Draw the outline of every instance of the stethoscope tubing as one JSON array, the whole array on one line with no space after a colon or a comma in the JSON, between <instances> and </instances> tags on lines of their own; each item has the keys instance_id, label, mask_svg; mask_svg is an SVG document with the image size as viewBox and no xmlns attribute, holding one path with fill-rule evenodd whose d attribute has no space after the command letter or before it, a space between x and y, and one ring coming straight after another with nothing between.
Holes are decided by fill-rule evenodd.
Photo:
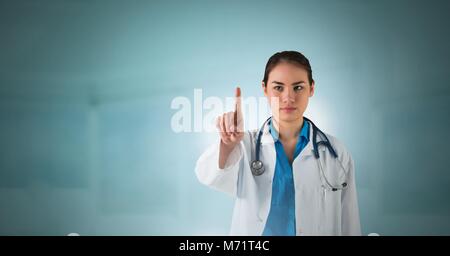
<instances>
[{"instance_id":1,"label":"stethoscope tubing","mask_svg":"<svg viewBox=\"0 0 450 256\"><path fill-rule=\"evenodd\" d=\"M313 152L318 164L321 176L324 180L329 189L333 191L341 190L347 187L347 182L342 183L340 186L334 186L330 183L325 174L320 158L318 147L322 145L326 146L330 153L336 160L344 171L344 175L347 176L347 172L342 163L338 158L338 156L335 150L331 144L327 136L308 118L304 117L304 119L312 125L313 129ZM255 160L252 161L251 166L251 170L254 176L259 176L265 171L263 162L259 158L260 151L261 145L261 140L264 128L267 124L272 118L271 116L264 122L258 133L255 149ZM318 131L324 139L318 142L317 141Z\"/></svg>"}]
</instances>

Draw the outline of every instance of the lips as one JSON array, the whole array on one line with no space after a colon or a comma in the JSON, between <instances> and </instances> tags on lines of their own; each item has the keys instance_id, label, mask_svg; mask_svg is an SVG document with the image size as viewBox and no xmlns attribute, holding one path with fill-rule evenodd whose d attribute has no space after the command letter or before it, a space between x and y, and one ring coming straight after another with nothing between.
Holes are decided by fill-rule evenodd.
<instances>
[{"instance_id":1,"label":"lips","mask_svg":"<svg viewBox=\"0 0 450 256\"><path fill-rule=\"evenodd\" d=\"M296 109L297 108L291 107L283 107L285 108L280 108L280 110L288 111L292 111Z\"/></svg>"}]
</instances>

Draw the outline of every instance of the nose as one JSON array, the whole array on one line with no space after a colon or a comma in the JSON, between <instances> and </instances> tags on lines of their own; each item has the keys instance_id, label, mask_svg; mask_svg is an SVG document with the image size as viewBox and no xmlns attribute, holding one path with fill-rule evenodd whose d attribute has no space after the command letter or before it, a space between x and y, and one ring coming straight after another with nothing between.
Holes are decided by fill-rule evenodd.
<instances>
[{"instance_id":1,"label":"nose","mask_svg":"<svg viewBox=\"0 0 450 256\"><path fill-rule=\"evenodd\" d=\"M294 90L291 86L291 88L286 88L288 89L284 90L281 96L281 99L284 104L288 103L292 103L295 102L295 95Z\"/></svg>"}]
</instances>

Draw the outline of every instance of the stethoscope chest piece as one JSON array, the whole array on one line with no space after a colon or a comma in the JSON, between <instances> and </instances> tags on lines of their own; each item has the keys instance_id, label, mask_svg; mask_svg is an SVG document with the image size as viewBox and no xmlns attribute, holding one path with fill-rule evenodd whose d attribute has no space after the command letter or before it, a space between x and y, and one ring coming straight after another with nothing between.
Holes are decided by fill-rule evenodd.
<instances>
[{"instance_id":1,"label":"stethoscope chest piece","mask_svg":"<svg viewBox=\"0 0 450 256\"><path fill-rule=\"evenodd\" d=\"M264 165L263 165L262 161L258 160L256 160L251 163L251 170L254 176L259 176L264 173L265 169Z\"/></svg>"}]
</instances>

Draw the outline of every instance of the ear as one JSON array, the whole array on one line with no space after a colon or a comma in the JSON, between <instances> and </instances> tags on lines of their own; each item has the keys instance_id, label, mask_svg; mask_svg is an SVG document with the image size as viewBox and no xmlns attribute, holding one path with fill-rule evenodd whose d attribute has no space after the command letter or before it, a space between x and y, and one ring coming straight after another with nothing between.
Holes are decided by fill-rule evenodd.
<instances>
[{"instance_id":1,"label":"ear","mask_svg":"<svg viewBox=\"0 0 450 256\"><path fill-rule=\"evenodd\" d=\"M310 87L310 96L308 97L312 97L314 94L315 88L315 84L313 80Z\"/></svg>"},{"instance_id":2,"label":"ear","mask_svg":"<svg viewBox=\"0 0 450 256\"><path fill-rule=\"evenodd\" d=\"M267 97L267 87L264 82L263 80L262 83L262 88L265 96Z\"/></svg>"}]
</instances>

